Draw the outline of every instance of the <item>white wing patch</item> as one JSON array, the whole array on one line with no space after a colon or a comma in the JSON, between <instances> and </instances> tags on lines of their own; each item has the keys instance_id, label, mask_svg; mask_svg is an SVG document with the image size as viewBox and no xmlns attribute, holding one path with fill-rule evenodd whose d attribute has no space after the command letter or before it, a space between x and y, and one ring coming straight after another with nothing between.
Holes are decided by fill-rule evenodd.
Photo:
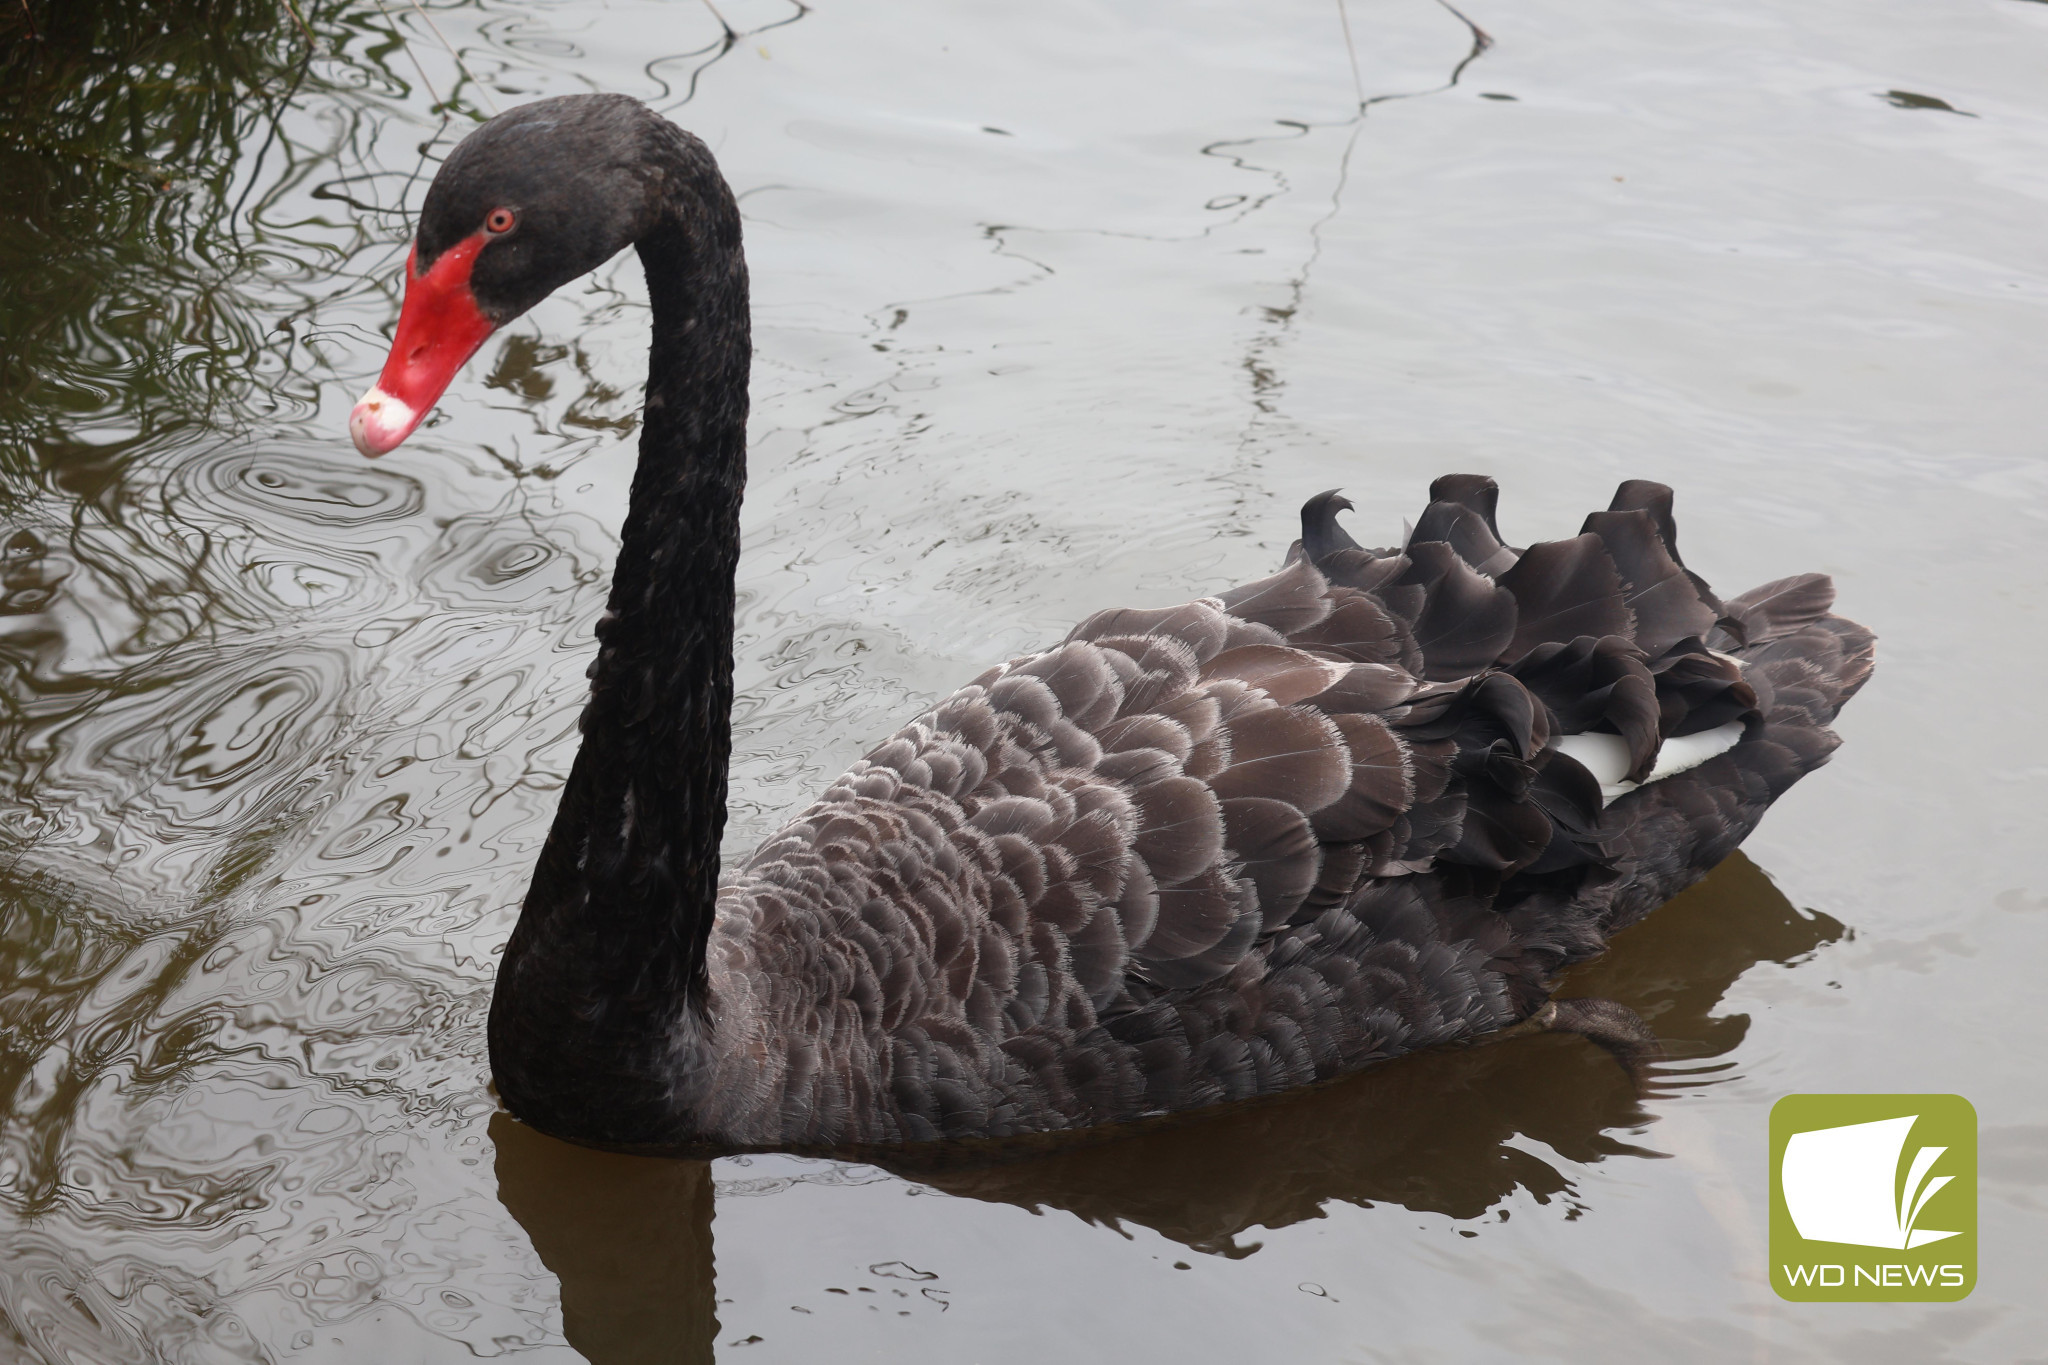
<instances>
[{"instance_id":1,"label":"white wing patch","mask_svg":"<svg viewBox=\"0 0 2048 1365\"><path fill-rule=\"evenodd\" d=\"M1630 762L1627 743L1620 735L1592 732L1556 736L1550 747L1578 761L1600 783L1604 805L1639 787L1688 770L1734 747L1742 737L1746 725L1739 719L1700 733L1663 740L1654 767L1642 784L1623 780Z\"/></svg>"}]
</instances>

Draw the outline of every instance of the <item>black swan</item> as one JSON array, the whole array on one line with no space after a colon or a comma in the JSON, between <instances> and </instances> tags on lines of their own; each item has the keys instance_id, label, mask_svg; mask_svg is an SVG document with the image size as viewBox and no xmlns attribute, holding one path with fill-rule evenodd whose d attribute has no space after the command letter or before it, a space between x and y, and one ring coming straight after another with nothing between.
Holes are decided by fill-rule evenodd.
<instances>
[{"instance_id":1,"label":"black swan","mask_svg":"<svg viewBox=\"0 0 2048 1365\"><path fill-rule=\"evenodd\" d=\"M489 121L456 147L426 193L390 360L350 420L364 455L396 448L491 331L631 244L650 281L653 339L640 453L572 773L497 977L488 1040L498 1092L516 1117L564 1139L678 1151L767 1147L820 1151L1085 1129L1195 1109L1324 1080L1398 1054L1519 1024L1574 1029L1624 1052L1645 1041L1641 1024L1620 1007L1548 999L1557 974L1722 861L1776 798L1839 743L1827 725L1871 671L1874 637L1831 612L1832 586L1818 574L1784 579L1723 603L1679 561L1668 488L1632 480L1572 538L1511 549L1499 534L1491 479L1445 476L1403 547L1367 551L1338 527L1336 493L1307 502L1300 541L1275 575L1177 607L1099 612L1052 649L994 667L875 749L735 872L722 878L735 590L751 346L740 214L706 146L629 97L586 95L537 101Z\"/></svg>"}]
</instances>

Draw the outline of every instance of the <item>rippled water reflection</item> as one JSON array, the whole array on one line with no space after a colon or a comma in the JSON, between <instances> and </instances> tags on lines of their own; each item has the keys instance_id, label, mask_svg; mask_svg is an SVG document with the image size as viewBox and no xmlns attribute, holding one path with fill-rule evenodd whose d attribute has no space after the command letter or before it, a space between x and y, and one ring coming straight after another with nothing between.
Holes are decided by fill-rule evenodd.
<instances>
[{"instance_id":1,"label":"rippled water reflection","mask_svg":"<svg viewBox=\"0 0 2048 1365\"><path fill-rule=\"evenodd\" d=\"M163 6L31 4L3 16L9 123L0 141L0 696L0 1221L0 1358L92 1361L572 1359L1076 1359L2015 1358L2039 1326L2029 1293L2048 1119L2035 1050L2007 1045L2043 955L2040 728L2024 685L2046 663L2031 618L2048 497L2036 363L2048 299L2044 6L1462 6L1495 43L1434 0L1242 7L806 10L786 0L373 4ZM1341 483L1388 534L1441 468L1490 468L1524 538L1564 531L1623 474L1677 484L1689 556L1727 587L1821 567L1886 641L1879 678L1846 718L1843 756L1775 811L1751 849L1572 983L1637 1004L1674 1047L1666 1077L1639 1100L1600 1055L1553 1037L1432 1056L1210 1122L992 1168L897 1170L771 1157L698 1165L586 1154L519 1130L486 1090L481 1025L493 964L561 782L625 486L644 355L644 293L629 257L507 330L404 455L366 465L342 436L345 408L381 360L408 223L433 164L474 120L533 95L622 88L672 110L720 151L747 211L759 348L739 646L735 851L929 697L1105 604L1172 601L1275 563L1302 496ZM1966 1306L1883 1319L1792 1313L1762 1281L1762 1115L1785 1090L1961 1090L1983 1113L1985 1278Z\"/></svg>"}]
</instances>

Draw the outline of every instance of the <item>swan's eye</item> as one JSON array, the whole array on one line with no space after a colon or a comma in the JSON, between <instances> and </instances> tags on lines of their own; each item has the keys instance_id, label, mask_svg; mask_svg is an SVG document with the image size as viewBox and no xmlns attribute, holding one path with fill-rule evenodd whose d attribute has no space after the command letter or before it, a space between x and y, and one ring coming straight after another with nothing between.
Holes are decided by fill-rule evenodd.
<instances>
[{"instance_id":1,"label":"swan's eye","mask_svg":"<svg viewBox=\"0 0 2048 1365\"><path fill-rule=\"evenodd\" d=\"M517 219L514 211L506 207L497 207L490 212L485 221L485 231L495 235L501 235L511 230L516 224Z\"/></svg>"}]
</instances>

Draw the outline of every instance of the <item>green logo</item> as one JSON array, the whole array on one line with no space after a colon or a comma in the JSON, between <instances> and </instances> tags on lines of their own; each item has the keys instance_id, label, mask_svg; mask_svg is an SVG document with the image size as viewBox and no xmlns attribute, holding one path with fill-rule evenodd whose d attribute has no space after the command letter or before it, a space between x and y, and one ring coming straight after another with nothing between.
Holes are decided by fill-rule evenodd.
<instances>
[{"instance_id":1,"label":"green logo","mask_svg":"<svg viewBox=\"0 0 2048 1365\"><path fill-rule=\"evenodd\" d=\"M1795 1301L1951 1301L1967 1297L1977 1280L1977 1115L1970 1102L1956 1095L1785 1095L1771 1110L1770 1278L1779 1297Z\"/></svg>"}]
</instances>

